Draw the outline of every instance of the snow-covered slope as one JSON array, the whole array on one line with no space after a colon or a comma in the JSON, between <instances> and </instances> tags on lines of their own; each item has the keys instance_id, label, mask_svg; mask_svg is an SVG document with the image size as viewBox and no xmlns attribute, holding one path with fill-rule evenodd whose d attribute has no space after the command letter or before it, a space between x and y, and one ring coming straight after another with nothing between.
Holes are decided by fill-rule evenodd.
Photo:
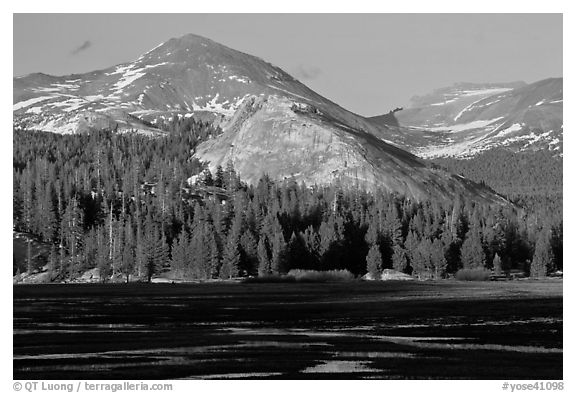
<instances>
[{"instance_id":1,"label":"snow-covered slope","mask_svg":"<svg viewBox=\"0 0 576 393\"><path fill-rule=\"evenodd\" d=\"M395 113L395 119L402 130L394 140L403 147L422 157L450 156L455 157L469 157L486 150L497 147L505 147L515 151L546 149L552 150L562 154L563 126L562 113L563 95L562 78L551 78L528 85L519 82L500 85L457 84L452 87L438 90L428 96L413 98L413 107ZM371 119L376 123L382 121L382 117Z\"/></svg>"},{"instance_id":2,"label":"snow-covered slope","mask_svg":"<svg viewBox=\"0 0 576 393\"><path fill-rule=\"evenodd\" d=\"M134 127L151 130L141 124L123 124L124 116L120 119L115 119L120 111L151 122L160 117L190 116L194 113L210 114L214 120L225 121L230 118L247 95L276 95L310 103L342 122L377 133L379 128L363 118L347 111L311 90L282 70L256 57L231 49L205 38L190 34L179 38L172 39L154 48L133 61L106 69L85 74L56 77L43 74L34 74L14 79L14 124L20 128L37 129L54 132L69 132L82 131L88 124L72 120L70 114L89 114L87 118L97 120L98 127L104 120L118 120L120 129Z\"/></svg>"}]
</instances>

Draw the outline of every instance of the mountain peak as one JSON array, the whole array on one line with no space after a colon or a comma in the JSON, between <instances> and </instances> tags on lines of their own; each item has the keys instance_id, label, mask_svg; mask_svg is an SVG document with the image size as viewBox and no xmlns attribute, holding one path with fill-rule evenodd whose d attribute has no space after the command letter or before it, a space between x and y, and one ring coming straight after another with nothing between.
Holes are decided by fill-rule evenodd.
<instances>
[{"instance_id":1,"label":"mountain peak","mask_svg":"<svg viewBox=\"0 0 576 393\"><path fill-rule=\"evenodd\" d=\"M206 48L211 47L224 47L224 46L216 42L204 37L194 34L189 33L180 37L172 38L160 45L160 47L164 47L168 49L176 50L181 49L194 49L198 47L202 47Z\"/></svg>"},{"instance_id":2,"label":"mountain peak","mask_svg":"<svg viewBox=\"0 0 576 393\"><path fill-rule=\"evenodd\" d=\"M214 41L203 36L191 33L189 33L182 36L173 38L168 41L176 41L183 44L184 44L207 43L221 45Z\"/></svg>"},{"instance_id":3,"label":"mountain peak","mask_svg":"<svg viewBox=\"0 0 576 393\"><path fill-rule=\"evenodd\" d=\"M190 56L196 56L205 55L209 53L218 54L223 52L232 53L241 53L207 38L194 34L189 33L180 37L172 38L160 44L146 52L136 60L141 61L147 59L159 59L167 57L176 58L181 61L188 61Z\"/></svg>"}]
</instances>

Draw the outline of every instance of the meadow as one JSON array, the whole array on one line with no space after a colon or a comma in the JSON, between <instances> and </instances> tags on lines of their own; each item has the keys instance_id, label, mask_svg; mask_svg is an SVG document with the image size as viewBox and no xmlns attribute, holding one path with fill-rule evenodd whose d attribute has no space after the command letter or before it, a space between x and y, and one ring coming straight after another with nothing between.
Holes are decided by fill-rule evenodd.
<instances>
[{"instance_id":1,"label":"meadow","mask_svg":"<svg viewBox=\"0 0 576 393\"><path fill-rule=\"evenodd\" d=\"M477 282L440 281L414 282L247 283L231 282L192 284L84 284L16 285L13 289L13 351L14 379L159 379L202 378L350 379L369 378L394 379L562 379L562 302L562 280L549 279L538 281Z\"/></svg>"}]
</instances>

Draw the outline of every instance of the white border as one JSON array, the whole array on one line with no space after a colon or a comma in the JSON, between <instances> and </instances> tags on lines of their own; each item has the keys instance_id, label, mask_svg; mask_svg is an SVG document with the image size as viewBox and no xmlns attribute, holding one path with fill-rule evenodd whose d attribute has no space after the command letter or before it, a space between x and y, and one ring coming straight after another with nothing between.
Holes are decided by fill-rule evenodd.
<instances>
[{"instance_id":1,"label":"white border","mask_svg":"<svg viewBox=\"0 0 576 393\"><path fill-rule=\"evenodd\" d=\"M367 0L356 0L352 2L313 2L309 0L290 0L280 4L267 0L245 1L221 0L203 3L190 1L174 2L152 2L105 0L95 2L30 0L10 3L2 6L2 48L12 54L13 13L57 13L62 12L132 13L136 10L145 13L263 13L267 12L332 13L428 13L564 13L564 70L574 70L573 52L568 37L575 37L574 27L575 23L573 9L569 6L575 2L553 0L525 2L516 1L488 0L469 2L437 0L433 1L415 0L408 2L375 2ZM500 381L384 381L297 381L277 383L273 381L251 382L205 381L173 381L177 392L192 391L197 388L212 389L231 389L230 383L234 384L233 390L241 392L269 392L271 388L282 392L297 389L312 390L326 388L337 391L345 391L356 388L359 383L364 392L375 392L382 393L384 389L395 391L403 389L412 389L428 392L493 392L502 391ZM565 207L565 238L567 242L565 257L565 270L567 283L573 282L574 269L571 264L574 254L570 246L570 239L576 239L574 231L574 210L571 205L574 188L572 168L576 168L572 154L575 131L571 128L573 114L571 110L573 86L571 74L564 76L564 100L567 110L564 119L564 128L568 130L564 137L564 166L566 175L564 181L564 200L568 201ZM12 112L12 97L10 93L8 78L12 79L13 63L3 60L2 65L2 76L5 80L2 101L3 120L1 166L5 181L11 178ZM566 285L564 307L564 375L567 388L571 390L573 379L569 371L573 366L573 342L574 321L571 307L574 292L570 285ZM11 185L7 184L1 196L3 209L6 213L1 228L2 249L5 256L6 270L10 269L9 260L11 247L11 218L8 213L12 205ZM12 391L12 344L12 325L5 322L2 326L2 335L4 346L1 367L5 391ZM5 315L12 315L12 294L11 275L5 272L2 288L2 310Z\"/></svg>"}]
</instances>

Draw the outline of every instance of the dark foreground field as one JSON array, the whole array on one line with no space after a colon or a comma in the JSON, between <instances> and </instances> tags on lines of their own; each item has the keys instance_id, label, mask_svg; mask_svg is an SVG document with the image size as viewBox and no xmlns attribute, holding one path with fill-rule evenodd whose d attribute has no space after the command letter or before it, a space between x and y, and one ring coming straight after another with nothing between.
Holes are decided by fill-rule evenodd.
<instances>
[{"instance_id":1,"label":"dark foreground field","mask_svg":"<svg viewBox=\"0 0 576 393\"><path fill-rule=\"evenodd\" d=\"M462 283L447 282L365 282L322 284L251 284L59 285L22 285L14 287L14 379L110 379L255 378L303 379L335 378L536 379L562 379L562 281Z\"/></svg>"}]
</instances>

